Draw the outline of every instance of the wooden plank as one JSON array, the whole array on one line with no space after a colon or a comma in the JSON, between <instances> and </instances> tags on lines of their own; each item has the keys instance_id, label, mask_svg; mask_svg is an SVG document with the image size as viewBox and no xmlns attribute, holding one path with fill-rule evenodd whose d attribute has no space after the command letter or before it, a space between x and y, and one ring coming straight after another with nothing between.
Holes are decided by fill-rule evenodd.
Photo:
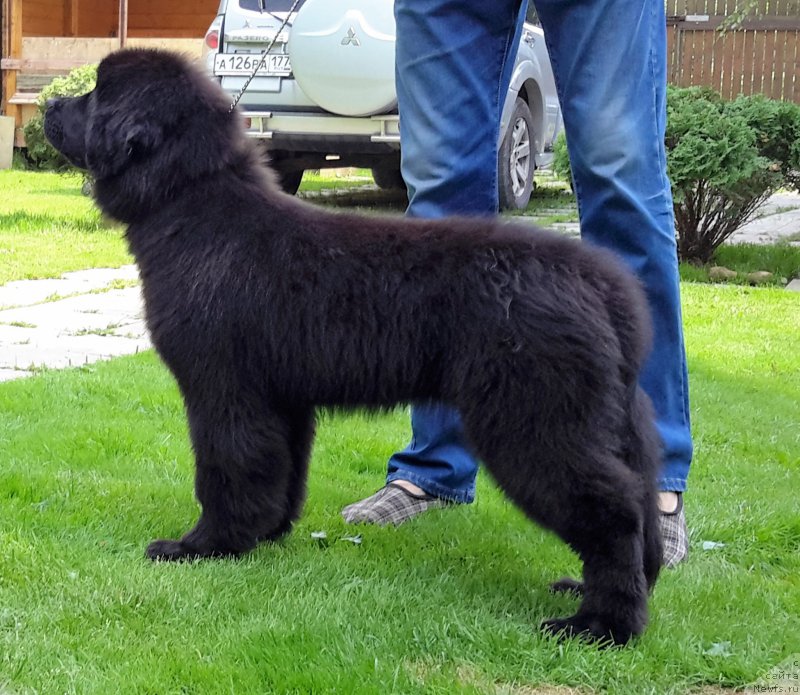
<instances>
[{"instance_id":1,"label":"wooden plank","mask_svg":"<svg viewBox=\"0 0 800 695\"><path fill-rule=\"evenodd\" d=\"M31 36L50 36L62 34L65 20L64 16L65 10L64 2L51 2L47 0L23 0L22 5L24 34Z\"/></svg>"},{"instance_id":2,"label":"wooden plank","mask_svg":"<svg viewBox=\"0 0 800 695\"><path fill-rule=\"evenodd\" d=\"M21 71L37 73L64 72L87 64L96 63L117 48L118 43L117 39L60 38L30 37L24 40L23 58L5 58L0 61L0 68L12 72ZM199 59L202 53L202 44L194 39L145 37L147 38L130 38L127 45L156 48L162 48L182 52Z\"/></svg>"},{"instance_id":3,"label":"wooden plank","mask_svg":"<svg viewBox=\"0 0 800 695\"><path fill-rule=\"evenodd\" d=\"M119 47L122 48L126 46L128 31L128 0L119 0L119 11L118 15L119 25L118 33L119 41Z\"/></svg>"},{"instance_id":4,"label":"wooden plank","mask_svg":"<svg viewBox=\"0 0 800 695\"><path fill-rule=\"evenodd\" d=\"M7 30L8 0L0 0L0 59L6 56L7 50ZM4 72L0 68L0 116L5 113L4 109L7 95L5 85L6 77ZM9 96L13 93L9 93Z\"/></svg>"},{"instance_id":5,"label":"wooden plank","mask_svg":"<svg viewBox=\"0 0 800 695\"><path fill-rule=\"evenodd\" d=\"M60 64L78 66L98 62L109 53L117 48L118 40L114 38L52 37L25 37L23 41L22 60L29 62L23 69L30 71L34 71L41 67L47 68L49 64L53 64L57 70Z\"/></svg>"},{"instance_id":6,"label":"wooden plank","mask_svg":"<svg viewBox=\"0 0 800 695\"><path fill-rule=\"evenodd\" d=\"M779 30L788 31L800 29L800 16L765 16L747 18L734 29L728 31L733 31L738 29L761 30ZM672 17L668 22L675 25L685 31L702 31L717 30L721 28L728 17L721 15L708 15L708 19L689 19L678 17Z\"/></svg>"},{"instance_id":7,"label":"wooden plank","mask_svg":"<svg viewBox=\"0 0 800 695\"><path fill-rule=\"evenodd\" d=\"M743 89L745 58L747 54L747 50L748 36L751 32L743 31L739 31L731 33L731 53L730 72L731 70L729 92L733 98L742 93Z\"/></svg>"},{"instance_id":8,"label":"wooden plank","mask_svg":"<svg viewBox=\"0 0 800 695\"><path fill-rule=\"evenodd\" d=\"M176 51L198 60L202 57L203 47L203 43L194 38L186 39L171 37L129 37L128 46L135 47L158 48Z\"/></svg>"},{"instance_id":9,"label":"wooden plank","mask_svg":"<svg viewBox=\"0 0 800 695\"><path fill-rule=\"evenodd\" d=\"M9 24L8 28L9 34L9 57L17 57L21 55L22 45L22 0L11 0L9 11Z\"/></svg>"},{"instance_id":10,"label":"wooden plank","mask_svg":"<svg viewBox=\"0 0 800 695\"><path fill-rule=\"evenodd\" d=\"M788 99L792 84L793 56L794 52L791 41L796 40L796 32L775 32L774 37L773 78L771 91L773 98Z\"/></svg>"},{"instance_id":11,"label":"wooden plank","mask_svg":"<svg viewBox=\"0 0 800 695\"><path fill-rule=\"evenodd\" d=\"M753 74L755 43L755 32L748 30L743 30L735 32L742 38L740 52L737 62L740 74L738 94L748 94L752 93Z\"/></svg>"},{"instance_id":12,"label":"wooden plank","mask_svg":"<svg viewBox=\"0 0 800 695\"><path fill-rule=\"evenodd\" d=\"M792 94L791 99L796 103L800 103L800 31L795 33L794 46L794 54L792 63L793 67L792 74Z\"/></svg>"},{"instance_id":13,"label":"wooden plank","mask_svg":"<svg viewBox=\"0 0 800 695\"><path fill-rule=\"evenodd\" d=\"M79 0L65 0L64 18L63 35L69 37L77 36L79 31Z\"/></svg>"},{"instance_id":14,"label":"wooden plank","mask_svg":"<svg viewBox=\"0 0 800 695\"><path fill-rule=\"evenodd\" d=\"M670 84L677 84L679 73L680 39L680 32L674 27L667 27L667 78Z\"/></svg>"},{"instance_id":15,"label":"wooden plank","mask_svg":"<svg viewBox=\"0 0 800 695\"><path fill-rule=\"evenodd\" d=\"M682 10L682 4L679 4L679 0L666 0L665 6L666 16L684 14Z\"/></svg>"},{"instance_id":16,"label":"wooden plank","mask_svg":"<svg viewBox=\"0 0 800 695\"><path fill-rule=\"evenodd\" d=\"M746 92L748 94L762 93L764 86L764 72L763 67L766 54L766 34L762 31L755 31L753 34L754 38L752 58L752 83L750 91Z\"/></svg>"},{"instance_id":17,"label":"wooden plank","mask_svg":"<svg viewBox=\"0 0 800 695\"><path fill-rule=\"evenodd\" d=\"M87 61L75 60L42 60L20 59L2 59L0 62L0 67L4 70L12 72L20 71L43 72L65 72L70 70L87 64Z\"/></svg>"},{"instance_id":18,"label":"wooden plank","mask_svg":"<svg viewBox=\"0 0 800 695\"><path fill-rule=\"evenodd\" d=\"M728 40L728 36L713 32L713 36L711 48L712 57L711 70L711 81L714 88L724 96L728 96L729 92L725 84L726 73L724 67Z\"/></svg>"},{"instance_id":19,"label":"wooden plank","mask_svg":"<svg viewBox=\"0 0 800 695\"><path fill-rule=\"evenodd\" d=\"M703 65L703 48L702 44L705 34L704 32L683 32L684 36L684 45L686 48L684 55L684 80L688 79L689 85L702 83Z\"/></svg>"},{"instance_id":20,"label":"wooden plank","mask_svg":"<svg viewBox=\"0 0 800 695\"><path fill-rule=\"evenodd\" d=\"M693 32L686 35L691 36L693 43L692 75L693 83L706 86L706 64L707 52L706 43L708 36L708 32Z\"/></svg>"},{"instance_id":21,"label":"wooden plank","mask_svg":"<svg viewBox=\"0 0 800 695\"><path fill-rule=\"evenodd\" d=\"M18 92L13 95L9 101L9 103L17 105L34 105L37 103L38 93L26 92Z\"/></svg>"},{"instance_id":22,"label":"wooden plank","mask_svg":"<svg viewBox=\"0 0 800 695\"><path fill-rule=\"evenodd\" d=\"M762 79L762 84L761 93L770 98L781 99L781 86L782 78L776 79L776 59L777 41L776 32L772 31L764 31L764 58L761 65Z\"/></svg>"},{"instance_id":23,"label":"wooden plank","mask_svg":"<svg viewBox=\"0 0 800 695\"><path fill-rule=\"evenodd\" d=\"M4 0L3 22L4 52L4 57L17 58L21 56L22 44L22 0ZM10 103L11 98L17 91L17 73L13 70L7 70L3 76L2 93L2 99L0 99L0 109L6 115L15 117L18 127L21 111L17 106Z\"/></svg>"},{"instance_id":24,"label":"wooden plank","mask_svg":"<svg viewBox=\"0 0 800 695\"><path fill-rule=\"evenodd\" d=\"M684 4L684 13L690 15L699 14L703 14L707 13L708 7L708 0L686 0Z\"/></svg>"}]
</instances>

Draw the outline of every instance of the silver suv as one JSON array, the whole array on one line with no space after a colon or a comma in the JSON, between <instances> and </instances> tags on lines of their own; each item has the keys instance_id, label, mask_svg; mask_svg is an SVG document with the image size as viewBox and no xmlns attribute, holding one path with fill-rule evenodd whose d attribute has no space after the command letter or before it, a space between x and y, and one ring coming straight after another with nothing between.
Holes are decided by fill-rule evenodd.
<instances>
[{"instance_id":1,"label":"silver suv","mask_svg":"<svg viewBox=\"0 0 800 695\"><path fill-rule=\"evenodd\" d=\"M392 0L300 0L284 29L279 30L295 0L223 0L205 38L207 68L233 96L238 94L253 71L263 50L275 39L267 59L239 101L251 135L265 144L285 191L296 192L305 169L350 166L370 168L380 187L401 187L399 122L394 83L395 26ZM561 122L554 81L541 29L526 23L502 117L498 167L501 207L514 209L526 207L532 192L534 169L549 164L551 150Z\"/></svg>"}]
</instances>

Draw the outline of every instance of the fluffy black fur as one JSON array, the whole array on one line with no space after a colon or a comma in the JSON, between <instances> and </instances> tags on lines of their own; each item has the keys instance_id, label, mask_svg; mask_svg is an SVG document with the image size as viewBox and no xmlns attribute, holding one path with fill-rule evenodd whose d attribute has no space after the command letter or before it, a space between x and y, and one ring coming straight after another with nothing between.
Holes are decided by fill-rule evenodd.
<instances>
[{"instance_id":1,"label":"fluffy black fur","mask_svg":"<svg viewBox=\"0 0 800 695\"><path fill-rule=\"evenodd\" d=\"M544 623L547 630L622 643L643 630L647 619L647 595L659 572L661 553L654 484L659 452L649 402L636 383L651 338L645 300L636 282L609 253L553 234L491 220L454 219L430 221L334 214L281 194L229 106L228 96L182 57L159 51L127 50L110 55L99 66L96 89L87 96L53 102L46 115L46 134L61 153L96 176L96 200L106 213L126 223L128 240L141 272L148 325L157 350L177 380L184 397L196 459L196 493L203 509L198 523L182 539L153 541L146 554L153 559L171 560L239 554L289 531L302 506L317 406L381 408L404 402L438 400L459 409L470 444L504 491L532 519L559 534L584 560L584 582L558 585L584 594L576 615Z\"/></svg>"}]
</instances>

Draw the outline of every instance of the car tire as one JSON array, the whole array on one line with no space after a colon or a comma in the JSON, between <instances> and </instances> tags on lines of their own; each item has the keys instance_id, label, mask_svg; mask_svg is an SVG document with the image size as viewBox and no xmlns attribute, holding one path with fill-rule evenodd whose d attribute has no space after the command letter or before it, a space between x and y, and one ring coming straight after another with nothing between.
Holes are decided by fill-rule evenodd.
<instances>
[{"instance_id":1,"label":"car tire","mask_svg":"<svg viewBox=\"0 0 800 695\"><path fill-rule=\"evenodd\" d=\"M402 177L399 165L384 165L386 166L374 167L371 169L374 181L379 188L389 190L401 190L405 189L405 183Z\"/></svg>"},{"instance_id":2,"label":"car tire","mask_svg":"<svg viewBox=\"0 0 800 695\"><path fill-rule=\"evenodd\" d=\"M279 185L284 192L293 195L297 193L305 171L301 169L283 169L278 166L273 165L273 169L277 177Z\"/></svg>"},{"instance_id":3,"label":"car tire","mask_svg":"<svg viewBox=\"0 0 800 695\"><path fill-rule=\"evenodd\" d=\"M517 98L512 116L498 153L498 184L500 209L524 209L528 205L534 186L534 173L535 169L533 117L527 104L522 98Z\"/></svg>"}]
</instances>

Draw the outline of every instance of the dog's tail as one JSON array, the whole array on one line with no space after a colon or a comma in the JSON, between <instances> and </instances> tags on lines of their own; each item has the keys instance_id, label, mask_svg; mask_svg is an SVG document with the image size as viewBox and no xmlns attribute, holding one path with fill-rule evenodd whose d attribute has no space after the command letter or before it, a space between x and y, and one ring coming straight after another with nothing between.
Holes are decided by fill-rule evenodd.
<instances>
[{"instance_id":1,"label":"dog's tail","mask_svg":"<svg viewBox=\"0 0 800 695\"><path fill-rule=\"evenodd\" d=\"M644 542L644 573L651 589L657 578L663 559L662 539L660 530L656 481L660 466L661 448L660 438L656 429L652 405L649 398L635 380L627 385L628 437L625 448L625 463L640 476L644 487L642 503Z\"/></svg>"},{"instance_id":2,"label":"dog's tail","mask_svg":"<svg viewBox=\"0 0 800 695\"><path fill-rule=\"evenodd\" d=\"M612 272L607 276L609 299L607 306L610 321L616 334L620 349L619 376L624 388L625 409L623 438L624 462L643 482L642 502L644 541L644 571L650 588L655 583L663 558L657 499L657 479L661 464L661 440L656 428L653 408L649 398L639 385L639 376L652 347L653 329L646 294L641 284L616 256L605 251Z\"/></svg>"}]
</instances>

